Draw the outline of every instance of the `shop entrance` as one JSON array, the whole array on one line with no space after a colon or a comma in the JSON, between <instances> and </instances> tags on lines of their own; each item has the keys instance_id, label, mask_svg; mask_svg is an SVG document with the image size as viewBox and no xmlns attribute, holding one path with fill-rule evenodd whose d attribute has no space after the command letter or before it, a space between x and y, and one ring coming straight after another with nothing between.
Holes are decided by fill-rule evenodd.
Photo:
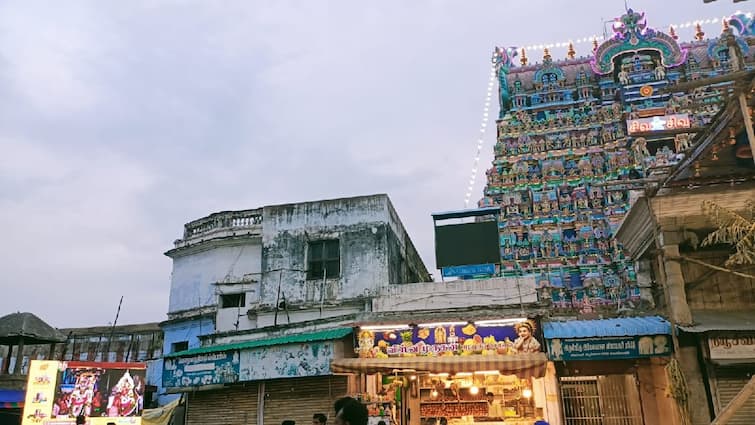
<instances>
[{"instance_id":1,"label":"shop entrance","mask_svg":"<svg viewBox=\"0 0 755 425\"><path fill-rule=\"evenodd\" d=\"M639 395L634 375L605 375L607 376L560 377L561 398L564 414L565 425L643 425Z\"/></svg>"}]
</instances>

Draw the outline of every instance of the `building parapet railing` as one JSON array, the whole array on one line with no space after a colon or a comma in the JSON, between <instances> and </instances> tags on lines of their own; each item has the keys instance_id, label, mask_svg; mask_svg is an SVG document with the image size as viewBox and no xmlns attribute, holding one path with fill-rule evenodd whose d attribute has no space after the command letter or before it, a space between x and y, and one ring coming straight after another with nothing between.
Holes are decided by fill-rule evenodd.
<instances>
[{"instance_id":1,"label":"building parapet railing","mask_svg":"<svg viewBox=\"0 0 755 425\"><path fill-rule=\"evenodd\" d=\"M250 209L252 210L232 211L214 213L206 217L185 224L183 238L175 241L174 245L177 249L197 240L209 238L222 237L232 235L234 231L243 230L251 231L247 234L253 234L257 233L261 230L262 218L262 209Z\"/></svg>"}]
</instances>

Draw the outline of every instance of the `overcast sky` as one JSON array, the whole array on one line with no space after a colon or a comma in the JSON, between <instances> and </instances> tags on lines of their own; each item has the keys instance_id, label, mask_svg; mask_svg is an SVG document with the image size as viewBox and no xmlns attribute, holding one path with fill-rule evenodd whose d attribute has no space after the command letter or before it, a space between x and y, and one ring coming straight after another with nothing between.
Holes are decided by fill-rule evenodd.
<instances>
[{"instance_id":1,"label":"overcast sky","mask_svg":"<svg viewBox=\"0 0 755 425\"><path fill-rule=\"evenodd\" d=\"M493 47L557 42L603 33L603 21L623 13L623 0L563 1L310 1L90 1L42 2L0 1L0 222L2 226L0 253L0 314L30 310L57 327L102 325L112 321L120 295L125 296L119 324L165 320L172 263L163 254L182 233L183 223L217 211L363 194L388 193L430 270L434 268L431 212L461 208L474 156ZM650 27L732 14L739 6L728 0L705 5L702 0L630 1L630 6L647 12ZM491 162L494 134L486 134L480 176ZM480 198L484 178L478 176L472 200ZM689 27L678 31L687 40L693 32ZM578 54L587 54L589 46L576 45ZM541 61L542 52L530 52L530 57ZM711 25L707 32L718 34L719 25Z\"/></svg>"}]
</instances>

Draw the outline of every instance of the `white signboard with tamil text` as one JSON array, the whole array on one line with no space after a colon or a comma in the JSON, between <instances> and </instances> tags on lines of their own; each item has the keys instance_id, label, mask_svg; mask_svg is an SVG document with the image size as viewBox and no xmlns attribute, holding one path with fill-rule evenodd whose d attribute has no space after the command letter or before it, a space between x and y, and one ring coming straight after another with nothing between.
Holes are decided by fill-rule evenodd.
<instances>
[{"instance_id":1,"label":"white signboard with tamil text","mask_svg":"<svg viewBox=\"0 0 755 425\"><path fill-rule=\"evenodd\" d=\"M715 360L755 359L755 335L743 335L735 336L730 335L724 336L709 337L708 339L710 354L710 359Z\"/></svg>"}]
</instances>

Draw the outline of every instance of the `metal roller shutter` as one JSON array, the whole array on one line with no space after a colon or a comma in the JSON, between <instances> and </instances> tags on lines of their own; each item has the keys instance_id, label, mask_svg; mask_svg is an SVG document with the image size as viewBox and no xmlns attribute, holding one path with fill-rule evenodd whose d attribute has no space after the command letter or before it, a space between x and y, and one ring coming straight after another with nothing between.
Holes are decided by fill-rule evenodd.
<instances>
[{"instance_id":1,"label":"metal roller shutter","mask_svg":"<svg viewBox=\"0 0 755 425\"><path fill-rule=\"evenodd\" d=\"M718 403L722 410L740 391L749 380L755 370L746 368L716 368L715 372ZM755 396L751 396L749 400L741 407L729 423L731 425L752 425L755 421Z\"/></svg>"},{"instance_id":2,"label":"metal roller shutter","mask_svg":"<svg viewBox=\"0 0 755 425\"><path fill-rule=\"evenodd\" d=\"M324 376L320 377L281 379L265 382L264 425L280 425L283 420L295 420L297 425L311 425L313 413L325 413L329 418L329 424L333 419L333 404L335 400L346 395L348 378L344 376Z\"/></svg>"},{"instance_id":3,"label":"metal roller shutter","mask_svg":"<svg viewBox=\"0 0 755 425\"><path fill-rule=\"evenodd\" d=\"M257 410L258 398L257 383L251 383L247 386L230 387L222 389L209 391L200 391L188 394L188 404L186 420L186 425L257 425Z\"/></svg>"}]
</instances>

